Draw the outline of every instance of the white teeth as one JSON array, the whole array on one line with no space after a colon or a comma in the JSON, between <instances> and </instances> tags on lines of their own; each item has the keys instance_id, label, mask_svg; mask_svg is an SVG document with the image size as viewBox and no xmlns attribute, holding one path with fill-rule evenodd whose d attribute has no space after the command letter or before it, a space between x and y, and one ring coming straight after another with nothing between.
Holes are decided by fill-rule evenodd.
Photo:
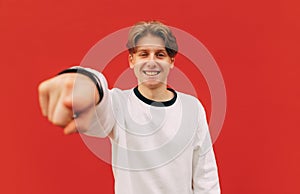
<instances>
[{"instance_id":1,"label":"white teeth","mask_svg":"<svg viewBox=\"0 0 300 194\"><path fill-rule=\"evenodd\" d=\"M145 74L149 76L152 76L160 74L159 73L159 71L144 71Z\"/></svg>"}]
</instances>

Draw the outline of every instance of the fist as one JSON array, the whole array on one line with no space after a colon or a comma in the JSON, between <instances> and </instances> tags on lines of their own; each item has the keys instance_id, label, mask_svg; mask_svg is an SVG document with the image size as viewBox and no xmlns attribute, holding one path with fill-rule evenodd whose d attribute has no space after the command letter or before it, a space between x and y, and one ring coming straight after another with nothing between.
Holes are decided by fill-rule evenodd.
<instances>
[{"instance_id":1,"label":"fist","mask_svg":"<svg viewBox=\"0 0 300 194\"><path fill-rule=\"evenodd\" d=\"M97 88L90 78L84 75L75 73L66 73L54 77L41 83L38 88L40 105L43 116L47 117L50 122L57 126L64 128L64 133L69 134L73 133L77 131L73 115L77 115L78 119L84 120L87 122L80 122L82 125L86 123L86 126L81 126L80 129L88 130L88 122L93 112L93 108L98 101L99 97L97 92Z\"/></svg>"}]
</instances>

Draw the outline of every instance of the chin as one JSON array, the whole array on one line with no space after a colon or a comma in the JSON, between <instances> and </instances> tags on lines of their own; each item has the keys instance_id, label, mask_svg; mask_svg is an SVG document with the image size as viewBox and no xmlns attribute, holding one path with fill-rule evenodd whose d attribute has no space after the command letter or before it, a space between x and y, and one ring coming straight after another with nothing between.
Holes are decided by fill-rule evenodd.
<instances>
[{"instance_id":1,"label":"chin","mask_svg":"<svg viewBox=\"0 0 300 194\"><path fill-rule=\"evenodd\" d=\"M147 87L147 88L154 89L159 87L166 84L160 81L156 81L152 80L151 81L147 81L140 83L143 85Z\"/></svg>"}]
</instances>

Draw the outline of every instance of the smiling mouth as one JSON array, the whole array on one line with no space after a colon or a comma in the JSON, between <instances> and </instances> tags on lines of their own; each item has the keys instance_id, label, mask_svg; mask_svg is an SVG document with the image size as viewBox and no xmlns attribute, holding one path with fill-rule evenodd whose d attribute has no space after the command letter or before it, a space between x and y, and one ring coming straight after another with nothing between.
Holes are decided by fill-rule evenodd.
<instances>
[{"instance_id":1,"label":"smiling mouth","mask_svg":"<svg viewBox=\"0 0 300 194\"><path fill-rule=\"evenodd\" d=\"M148 76L155 76L159 74L161 72L159 71L143 71L144 74Z\"/></svg>"}]
</instances>

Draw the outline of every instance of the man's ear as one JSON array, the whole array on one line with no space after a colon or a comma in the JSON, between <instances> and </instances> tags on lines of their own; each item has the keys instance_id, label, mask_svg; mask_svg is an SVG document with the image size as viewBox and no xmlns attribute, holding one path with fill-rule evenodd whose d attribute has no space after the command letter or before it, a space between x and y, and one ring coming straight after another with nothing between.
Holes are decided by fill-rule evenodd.
<instances>
[{"instance_id":1,"label":"man's ear","mask_svg":"<svg viewBox=\"0 0 300 194\"><path fill-rule=\"evenodd\" d=\"M132 69L134 66L133 62L133 58L132 54L129 54L128 56L128 60L130 68Z\"/></svg>"},{"instance_id":2,"label":"man's ear","mask_svg":"<svg viewBox=\"0 0 300 194\"><path fill-rule=\"evenodd\" d=\"M174 67L175 59L173 56L171 59L170 68L172 69Z\"/></svg>"}]
</instances>

